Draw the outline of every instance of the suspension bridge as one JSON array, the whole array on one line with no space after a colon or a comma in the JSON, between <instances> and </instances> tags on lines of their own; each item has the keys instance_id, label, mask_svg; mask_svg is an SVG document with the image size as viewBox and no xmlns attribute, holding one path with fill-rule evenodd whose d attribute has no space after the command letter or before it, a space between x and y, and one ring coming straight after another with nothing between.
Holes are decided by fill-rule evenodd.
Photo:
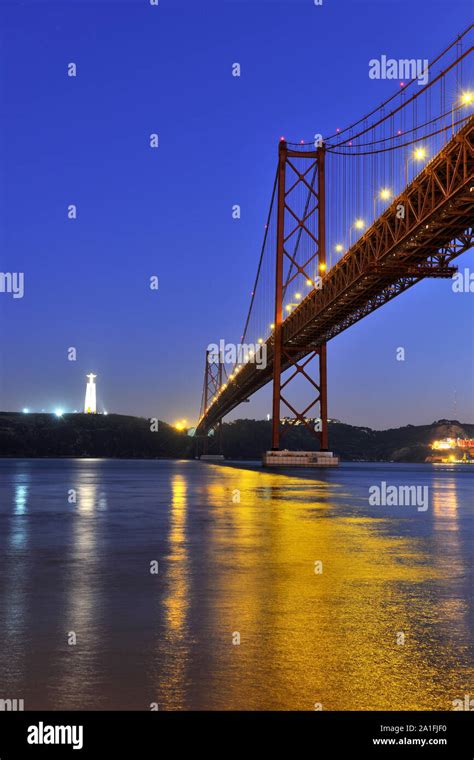
<instances>
[{"instance_id":1,"label":"suspension bridge","mask_svg":"<svg viewBox=\"0 0 474 760\"><path fill-rule=\"evenodd\" d=\"M203 393L196 435L203 438L205 452L210 431L218 442L222 418L266 384L272 383L272 441L263 464L283 463L280 446L285 427L281 423L282 408L291 413L291 423L306 425L319 439L320 459L310 461L318 463L338 463L328 452L327 393L327 342L425 278L451 278L457 270L451 262L473 245L474 201L474 105L471 24L427 66L423 87L416 79L400 82L397 90L379 106L355 122L326 137L317 134L310 142L293 143L281 137L276 171L256 275L244 328L238 344L245 350L230 364L223 352L216 355L206 351ZM291 384L299 383L296 399L291 395ZM301 393L301 382L307 384L308 394Z\"/></svg>"}]
</instances>

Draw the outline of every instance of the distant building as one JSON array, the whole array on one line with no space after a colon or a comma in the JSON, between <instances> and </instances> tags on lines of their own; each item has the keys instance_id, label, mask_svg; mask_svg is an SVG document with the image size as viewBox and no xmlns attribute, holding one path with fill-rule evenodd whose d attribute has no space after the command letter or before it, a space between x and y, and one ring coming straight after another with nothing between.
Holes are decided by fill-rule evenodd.
<instances>
[{"instance_id":1,"label":"distant building","mask_svg":"<svg viewBox=\"0 0 474 760\"><path fill-rule=\"evenodd\" d=\"M300 425L304 423L296 417L290 417L286 416L281 418L280 419L281 424L287 424ZM304 419L305 423L314 425L318 422L320 422L320 418L316 417L305 417ZM328 418L328 423L340 423L340 420L333 418Z\"/></svg>"},{"instance_id":2,"label":"distant building","mask_svg":"<svg viewBox=\"0 0 474 760\"><path fill-rule=\"evenodd\" d=\"M443 439L433 441L430 445L433 454L424 461L435 463L469 463L474 462L474 439L465 439L448 437Z\"/></svg>"}]
</instances>

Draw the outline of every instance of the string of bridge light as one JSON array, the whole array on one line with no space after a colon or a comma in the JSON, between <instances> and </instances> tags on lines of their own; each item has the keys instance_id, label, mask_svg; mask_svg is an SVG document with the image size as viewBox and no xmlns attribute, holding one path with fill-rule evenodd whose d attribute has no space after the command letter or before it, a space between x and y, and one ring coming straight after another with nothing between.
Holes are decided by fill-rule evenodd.
<instances>
[{"instance_id":1,"label":"string of bridge light","mask_svg":"<svg viewBox=\"0 0 474 760\"><path fill-rule=\"evenodd\" d=\"M391 119L393 125L393 117L400 109L403 113L409 104L414 102L424 93L430 91L435 83L441 81L441 85L447 73L462 61L472 51L472 47L462 54L443 71L433 78L427 87L413 95L408 101L402 103L393 111L386 115L383 112L385 105L395 98L400 92L395 93L384 103L369 114L343 130L337 129L336 134L330 137L340 137L377 112L382 110L382 118L374 124L365 127L359 134L335 144L327 146L329 152L336 152L334 148L340 148L344 150L343 155L361 155L360 151L361 147L376 145L397 140L397 145L393 148L399 150L409 145L416 144L436 134L446 131L446 127L430 135L423 135L408 143L402 143L403 139L406 135L418 132L430 124L443 119L451 112L454 132L454 112L463 107L472 103L474 98L472 93L468 92L461 94L459 106L455 104L447 112L407 130L398 130L396 135L354 145L354 140L369 131ZM408 185L408 169L409 161L421 162L428 156L428 150L423 146L418 146L405 161L405 180ZM390 201L394 196L394 192L390 188L384 186L373 197L374 211L374 220L376 216L377 204L381 201ZM242 338L244 340L247 332L259 282L260 262L255 284L251 294L251 302ZM352 244L353 230L361 232L368 226L362 217L357 217L349 229L349 249ZM472 23L463 33L438 56L431 62L428 68L432 69L435 63L439 60L473 28ZM302 296L300 292L296 292L290 302L285 305L285 310L288 314L301 303ZM332 247L337 254L343 253L345 246L341 243L337 243ZM308 277L305 284L310 287L315 287L315 282ZM320 264L319 275L325 274L326 264ZM241 366L237 366L232 374L231 379L241 370ZM414 82L402 83L401 87L405 90ZM269 323L270 337L274 328L274 323ZM260 337L257 341L260 345L264 343L264 339ZM330 262L332 257L330 253Z\"/></svg>"},{"instance_id":2,"label":"string of bridge light","mask_svg":"<svg viewBox=\"0 0 474 760\"><path fill-rule=\"evenodd\" d=\"M421 163L429 157L428 149L423 145L415 148L410 155L406 156L404 164L405 174L405 185L408 185L409 162ZM375 221L378 201L390 201L394 198L394 193L390 187L383 187L373 196L373 216ZM352 241L352 230L362 231L368 226L363 218L358 217L354 222L349 231L349 247L351 247ZM463 92L460 98L460 103L457 108L474 105L474 92ZM336 243L333 247L336 253L342 253L345 247L340 243ZM453 129L458 122L453 122L451 127L444 127L443 130ZM450 112L454 113L454 105ZM465 122L465 119L460 120ZM421 140L426 138L419 138Z\"/></svg>"},{"instance_id":3,"label":"string of bridge light","mask_svg":"<svg viewBox=\"0 0 474 760\"><path fill-rule=\"evenodd\" d=\"M242 364L237 364L229 376L227 381L222 384L210 403L211 406L226 389L230 383L236 379L238 374L248 362L253 362L255 355L255 351L250 349L247 356ZM407 181L408 173L408 163L410 158L415 162L421 162L428 158L428 150L424 147L419 145L405 161L405 176ZM383 187L373 196L374 210L374 220L376 217L377 203L380 201L390 201L394 196L393 191L387 187ZM299 306L304 297L300 291L297 291L290 302L286 304L284 308L287 316L296 308ZM352 244L352 230L362 232L368 225L363 218L357 218L354 222L349 231L349 249ZM270 332L266 339L259 337L257 341L258 346L262 346L272 335L275 328L275 324L270 322L269 327ZM320 262L317 269L322 277L327 269L326 263ZM333 246L335 252L339 254L343 253L344 249L344 244L338 243ZM316 281L308 277L305 284L312 289L318 286ZM474 103L474 95L464 96L466 105ZM254 300L258 280L257 276L257 281L252 292L252 304ZM247 319L246 329L247 330L250 312Z\"/></svg>"},{"instance_id":4,"label":"string of bridge light","mask_svg":"<svg viewBox=\"0 0 474 760\"><path fill-rule=\"evenodd\" d=\"M406 131L398 130L397 135L392 135L366 143L360 143L354 146L352 140L346 141L342 145L329 146L329 152L334 153L339 152L340 155L368 155L356 151L350 152L350 148L358 148L387 142L402 138L406 135L418 131L429 124L442 119L451 114L452 118L452 124L434 132L429 135L425 135L410 142L393 146L391 149L399 149L422 141L432 136L452 128L453 132L455 126L466 121L469 116L454 123L454 113L460 109L474 104L474 93L470 91L463 91L459 98L459 102L455 103L448 111L424 123ZM246 364L254 360L255 353L251 348L244 362L234 367L226 382L222 384L209 404L208 409L236 378ZM405 180L408 185L408 166L410 160L419 163L428 158L428 149L424 146L417 146L405 160ZM256 279L251 295L251 302L244 330L243 341L247 331L258 284L262 259L265 247L267 229L269 225L269 219L265 227L265 234ZM383 187L373 196L374 212L374 221L376 217L377 204L381 201L391 201L394 196L393 191L388 187ZM361 233L368 225L363 218L356 218L353 224L349 229L349 249L352 245L352 235L353 229ZM284 306L287 316L298 307L303 299L302 293L298 291L294 294L293 299ZM259 347L272 337L275 325L271 322L268 326L270 332L266 339L259 337L257 341ZM344 253L345 246L341 243L337 243L331 247L338 254ZM320 262L318 268L321 277L326 272L327 264ZM315 280L308 277L305 284L311 288L317 287ZM270 208L269 217L273 204L276 183L275 181ZM370 153L383 152L390 149L381 149ZM342 148L345 152L333 150L337 147Z\"/></svg>"}]
</instances>

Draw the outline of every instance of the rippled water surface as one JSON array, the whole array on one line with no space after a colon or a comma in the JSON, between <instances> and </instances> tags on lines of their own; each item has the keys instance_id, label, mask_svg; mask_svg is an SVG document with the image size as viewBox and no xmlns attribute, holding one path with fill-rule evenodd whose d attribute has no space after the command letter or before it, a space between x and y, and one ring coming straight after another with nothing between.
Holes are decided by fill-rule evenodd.
<instances>
[{"instance_id":1,"label":"rippled water surface","mask_svg":"<svg viewBox=\"0 0 474 760\"><path fill-rule=\"evenodd\" d=\"M90 460L0 460L0 698L24 698L26 709L147 709L155 701L161 709L311 709L319 702L324 709L452 709L452 701L472 692L472 560L474 468L455 466L357 464L330 471L267 473L251 467L232 467L194 462ZM380 483L429 486L429 508L368 506L369 487ZM159 562L159 574L149 572L153 561Z\"/></svg>"}]
</instances>

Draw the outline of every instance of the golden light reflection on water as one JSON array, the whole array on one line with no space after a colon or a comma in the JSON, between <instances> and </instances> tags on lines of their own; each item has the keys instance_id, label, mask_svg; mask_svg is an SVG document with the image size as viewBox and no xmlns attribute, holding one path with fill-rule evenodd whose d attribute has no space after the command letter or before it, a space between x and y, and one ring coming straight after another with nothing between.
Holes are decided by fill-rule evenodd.
<instances>
[{"instance_id":1,"label":"golden light reflection on water","mask_svg":"<svg viewBox=\"0 0 474 760\"><path fill-rule=\"evenodd\" d=\"M461 581L465 575L465 570L461 544L462 538L459 525L457 484L455 476L442 478L438 476L433 479L432 488L435 550L433 554L435 563L441 575L456 577ZM457 649L457 654L469 658L470 646L470 636L468 599L459 593L454 597L444 594L439 600L437 607L439 618L439 629L443 637L449 637L452 621L456 621L456 628L459 634L459 643ZM464 693L472 689L472 683L466 678ZM472 589L466 584L469 596L472 597ZM450 554L446 555L446 548L449 544Z\"/></svg>"},{"instance_id":2,"label":"golden light reflection on water","mask_svg":"<svg viewBox=\"0 0 474 760\"><path fill-rule=\"evenodd\" d=\"M430 484L429 509L425 512L367 507L367 482L380 476L380 469L341 470L325 480L191 462L122 464L82 460L61 465L63 480L51 486L50 465L13 465L4 540L5 562L0 636L8 648L8 657L0 658L0 672L14 693L25 695L32 706L50 709L147 709L155 700L162 709L312 709L319 702L325 710L422 709L451 709L453 700L472 693L472 669L468 663L472 637L468 623L469 586L467 514L468 482L455 473L424 470L419 479ZM159 559L159 575L149 574L150 559ZM75 489L78 501L66 504L69 488ZM77 633L77 647L68 646L68 632ZM391 477L408 478L407 472L391 471ZM322 563L323 573L315 573L315 562ZM239 633L241 645L232 644Z\"/></svg>"},{"instance_id":3,"label":"golden light reflection on water","mask_svg":"<svg viewBox=\"0 0 474 760\"><path fill-rule=\"evenodd\" d=\"M449 518L449 522L445 526L450 530L458 530L457 511L457 487L455 477L448 479L446 478L434 477L432 487L432 493L433 513L435 518Z\"/></svg>"},{"instance_id":4,"label":"golden light reflection on water","mask_svg":"<svg viewBox=\"0 0 474 760\"><path fill-rule=\"evenodd\" d=\"M187 624L190 592L189 583L188 553L186 531L187 509L187 485L185 477L180 474L172 474L171 482L170 524L168 538L169 553L166 559L168 584L163 602L166 636L157 650L167 654L164 658L167 664L162 671L162 686L160 692L160 703L168 703L174 706L182 706L185 699L186 668L188 663L189 653Z\"/></svg>"},{"instance_id":5,"label":"golden light reflection on water","mask_svg":"<svg viewBox=\"0 0 474 760\"><path fill-rule=\"evenodd\" d=\"M177 474L172 477L171 485L172 489L171 512L169 539L169 545L170 551L168 559L175 566L175 571L172 575L169 590L164 602L166 620L171 638L178 639L184 627L188 600L188 592L186 580L186 562L187 554L185 529L187 508L186 497L186 481L182 475Z\"/></svg>"},{"instance_id":6,"label":"golden light reflection on water","mask_svg":"<svg viewBox=\"0 0 474 760\"><path fill-rule=\"evenodd\" d=\"M327 709L450 709L451 700L464 693L468 677L457 668L456 646L462 646L464 623L462 610L451 603L440 607L434 604L433 584L440 584L449 570L429 554L420 537L390 534L394 521L388 517L340 514L331 502L334 484L245 470L209 466L205 497L211 519L207 550L215 559L214 572L208 582L213 594L208 594L206 616L201 632L203 652L196 655L201 671L205 669L205 691L194 706L225 709L314 709L315 702ZM170 536L172 554L177 561L167 602L169 637L181 635L185 618L186 582L185 521L180 495L186 490L181 482L177 486ZM435 491L433 515L456 519L456 488L444 485L443 497ZM314 573L316 560L323 563L323 574ZM241 646L232 645L232 635L240 633ZM406 637L404 645L397 644L400 632ZM240 502L232 496L240 491Z\"/></svg>"}]
</instances>

